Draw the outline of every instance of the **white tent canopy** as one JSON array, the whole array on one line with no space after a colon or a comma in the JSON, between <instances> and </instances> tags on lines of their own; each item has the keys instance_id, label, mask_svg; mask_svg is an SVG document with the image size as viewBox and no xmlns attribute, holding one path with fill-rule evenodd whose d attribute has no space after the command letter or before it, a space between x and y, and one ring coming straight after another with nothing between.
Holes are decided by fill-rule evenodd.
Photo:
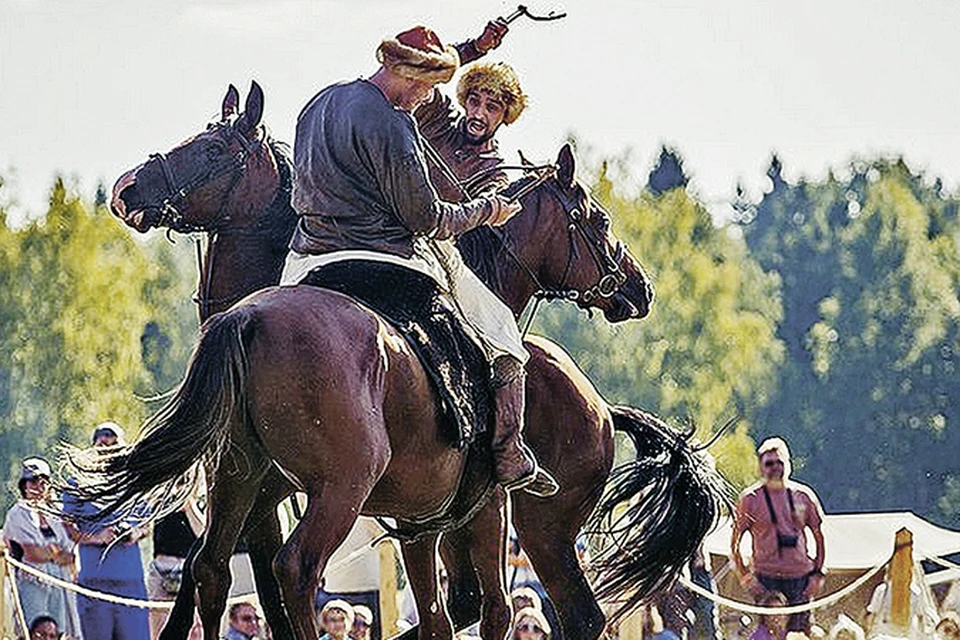
<instances>
[{"instance_id":1,"label":"white tent canopy","mask_svg":"<svg viewBox=\"0 0 960 640\"><path fill-rule=\"evenodd\" d=\"M825 566L829 569L868 569L885 563L893 553L894 534L903 527L913 534L915 560L941 557L960 552L960 532L941 528L910 512L825 515L823 528L826 550ZM726 557L730 555L731 520L727 519L705 539L705 549L708 553ZM743 552L746 557L750 555L749 543L744 543ZM808 534L808 545L814 542Z\"/></svg>"}]
</instances>

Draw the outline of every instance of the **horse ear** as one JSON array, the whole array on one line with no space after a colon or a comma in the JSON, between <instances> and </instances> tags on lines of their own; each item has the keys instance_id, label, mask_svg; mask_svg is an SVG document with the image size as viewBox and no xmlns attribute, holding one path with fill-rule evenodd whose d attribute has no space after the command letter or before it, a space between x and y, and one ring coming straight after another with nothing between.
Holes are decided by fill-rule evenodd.
<instances>
[{"instance_id":1,"label":"horse ear","mask_svg":"<svg viewBox=\"0 0 960 640\"><path fill-rule=\"evenodd\" d=\"M570 143L565 143L558 154L557 162L558 168L558 180L565 186L570 187L574 185L575 167L576 163Z\"/></svg>"},{"instance_id":2,"label":"horse ear","mask_svg":"<svg viewBox=\"0 0 960 640\"><path fill-rule=\"evenodd\" d=\"M243 115L238 125L244 133L250 133L260 124L263 113L263 105L264 97L263 92L260 86L256 81L252 81L250 91L247 97Z\"/></svg>"},{"instance_id":3,"label":"horse ear","mask_svg":"<svg viewBox=\"0 0 960 640\"><path fill-rule=\"evenodd\" d=\"M231 83L223 100L221 109L222 115L222 120L226 120L231 116L238 112L239 102L239 90Z\"/></svg>"}]
</instances>

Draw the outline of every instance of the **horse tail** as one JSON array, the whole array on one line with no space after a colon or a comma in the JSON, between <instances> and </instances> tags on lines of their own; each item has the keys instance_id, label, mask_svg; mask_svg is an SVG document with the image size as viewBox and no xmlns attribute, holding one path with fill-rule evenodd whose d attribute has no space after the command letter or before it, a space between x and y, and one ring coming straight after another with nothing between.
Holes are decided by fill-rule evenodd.
<instances>
[{"instance_id":1,"label":"horse tail","mask_svg":"<svg viewBox=\"0 0 960 640\"><path fill-rule=\"evenodd\" d=\"M654 594L669 587L698 550L705 536L717 525L720 515L732 506L732 490L716 469L708 453L690 444L691 433L677 433L657 417L634 407L614 406L611 410L615 430L627 434L636 449L636 458L614 468L608 480L604 497L594 514L590 529L608 541L590 563L597 572L595 583L598 598L620 605L612 617L617 619Z\"/></svg>"},{"instance_id":2,"label":"horse tail","mask_svg":"<svg viewBox=\"0 0 960 640\"><path fill-rule=\"evenodd\" d=\"M146 510L151 520L180 508L203 473L204 462L213 471L229 445L231 427L239 420L247 422L246 390L248 374L247 348L252 336L254 324L250 307L241 307L213 317L203 325L199 342L192 355L183 381L159 411L146 422L140 438L132 444L108 450L67 448L66 461L73 476L63 488L66 498L82 501L97 501L98 512L82 519L101 522Z\"/></svg>"}]
</instances>

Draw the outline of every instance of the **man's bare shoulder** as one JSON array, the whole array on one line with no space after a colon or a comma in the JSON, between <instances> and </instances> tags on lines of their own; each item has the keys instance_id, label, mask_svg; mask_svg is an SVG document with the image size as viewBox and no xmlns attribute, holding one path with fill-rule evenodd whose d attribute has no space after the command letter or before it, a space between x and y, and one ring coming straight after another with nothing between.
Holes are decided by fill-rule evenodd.
<instances>
[{"instance_id":1,"label":"man's bare shoulder","mask_svg":"<svg viewBox=\"0 0 960 640\"><path fill-rule=\"evenodd\" d=\"M788 480L786 484L787 488L795 494L799 494L808 500L812 504L819 506L820 502L815 490L809 486L793 480Z\"/></svg>"},{"instance_id":2,"label":"man's bare shoulder","mask_svg":"<svg viewBox=\"0 0 960 640\"><path fill-rule=\"evenodd\" d=\"M763 481L758 481L753 484L745 488L740 494L738 498L738 502L741 502L746 499L751 499L757 497L761 492L763 485Z\"/></svg>"},{"instance_id":3,"label":"man's bare shoulder","mask_svg":"<svg viewBox=\"0 0 960 640\"><path fill-rule=\"evenodd\" d=\"M809 486L791 479L786 482L786 487L793 492L802 494L816 498L816 492Z\"/></svg>"}]
</instances>

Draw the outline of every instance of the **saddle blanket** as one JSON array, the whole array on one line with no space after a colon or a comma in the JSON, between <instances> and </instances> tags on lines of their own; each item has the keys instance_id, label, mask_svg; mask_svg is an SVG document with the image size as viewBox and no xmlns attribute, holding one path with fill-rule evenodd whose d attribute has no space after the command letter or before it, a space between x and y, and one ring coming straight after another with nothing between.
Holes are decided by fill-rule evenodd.
<instances>
[{"instance_id":1,"label":"saddle blanket","mask_svg":"<svg viewBox=\"0 0 960 640\"><path fill-rule=\"evenodd\" d=\"M441 427L453 446L461 448L471 443L477 435L486 431L493 412L489 364L483 352L464 330L454 310L433 279L424 274L395 264L371 260L343 260L318 267L310 271L299 283L333 290L348 295L376 312L404 336L422 363L441 401L442 413Z\"/></svg>"}]
</instances>

